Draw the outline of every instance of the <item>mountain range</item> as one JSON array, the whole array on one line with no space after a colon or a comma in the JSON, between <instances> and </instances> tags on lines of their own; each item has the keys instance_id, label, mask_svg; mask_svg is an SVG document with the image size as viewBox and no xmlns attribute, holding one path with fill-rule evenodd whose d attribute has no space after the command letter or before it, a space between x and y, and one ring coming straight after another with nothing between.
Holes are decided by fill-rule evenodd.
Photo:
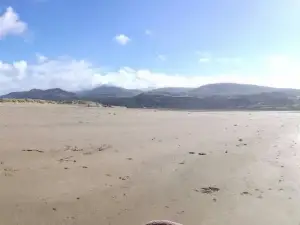
<instances>
[{"instance_id":1,"label":"mountain range","mask_svg":"<svg viewBox=\"0 0 300 225\"><path fill-rule=\"evenodd\" d=\"M199 110L212 109L217 110L228 109L236 109L279 110L296 110L300 109L300 90L296 89L282 89L263 86L243 84L227 83L212 84L204 85L197 88L161 88L145 91L134 89L127 89L119 87L103 85L89 90L85 90L77 92L69 92L58 88L43 90L37 89L33 89L29 91L18 92L14 92L1 96L0 98L19 99L38 99L60 101L83 100L95 101L108 105L122 106L132 108L157 108L180 109L188 109Z\"/></svg>"}]
</instances>

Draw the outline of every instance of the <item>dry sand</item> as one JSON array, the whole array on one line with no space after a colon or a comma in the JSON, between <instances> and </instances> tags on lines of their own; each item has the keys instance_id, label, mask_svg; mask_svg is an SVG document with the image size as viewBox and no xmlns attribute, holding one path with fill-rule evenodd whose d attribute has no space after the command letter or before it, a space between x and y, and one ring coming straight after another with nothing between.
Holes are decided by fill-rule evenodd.
<instances>
[{"instance_id":1,"label":"dry sand","mask_svg":"<svg viewBox=\"0 0 300 225\"><path fill-rule=\"evenodd\" d=\"M299 113L277 112L187 112L78 107L74 106L42 105L25 105L1 104L0 109L0 225L48 225L52 224L93 225L97 224L126 225L140 225L154 219L166 219L176 221L186 225L265 225L300 224L299 204L300 200L300 160L299 129L300 117Z\"/></svg>"}]
</instances>

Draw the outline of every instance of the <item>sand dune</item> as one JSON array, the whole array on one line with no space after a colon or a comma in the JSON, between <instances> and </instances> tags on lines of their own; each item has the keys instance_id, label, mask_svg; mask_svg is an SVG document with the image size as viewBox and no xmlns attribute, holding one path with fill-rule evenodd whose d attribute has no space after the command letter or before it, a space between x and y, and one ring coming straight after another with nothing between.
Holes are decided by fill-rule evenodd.
<instances>
[{"instance_id":1,"label":"sand dune","mask_svg":"<svg viewBox=\"0 0 300 225\"><path fill-rule=\"evenodd\" d=\"M0 104L0 225L39 225L43 224L92 225L96 224L127 225L141 225L151 220L162 219L171 220L187 225L234 225L299 224L300 178L299 126L300 114L283 112L186 112L124 109L120 108L100 108L54 105Z\"/></svg>"}]
</instances>

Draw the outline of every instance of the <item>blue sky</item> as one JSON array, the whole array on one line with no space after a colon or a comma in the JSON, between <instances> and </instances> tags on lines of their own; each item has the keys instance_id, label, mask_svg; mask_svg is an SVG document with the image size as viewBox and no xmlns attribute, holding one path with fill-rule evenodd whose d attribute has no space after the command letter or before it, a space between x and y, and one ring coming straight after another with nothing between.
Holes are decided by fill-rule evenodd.
<instances>
[{"instance_id":1,"label":"blue sky","mask_svg":"<svg viewBox=\"0 0 300 225\"><path fill-rule=\"evenodd\" d=\"M140 88L170 86L197 86L208 83L219 82L229 82L252 83L282 87L299 87L295 84L300 81L300 0L185 0L85 0L0 0L0 92L38 87L47 88L57 86L71 90L86 88L106 83L132 88Z\"/></svg>"}]
</instances>

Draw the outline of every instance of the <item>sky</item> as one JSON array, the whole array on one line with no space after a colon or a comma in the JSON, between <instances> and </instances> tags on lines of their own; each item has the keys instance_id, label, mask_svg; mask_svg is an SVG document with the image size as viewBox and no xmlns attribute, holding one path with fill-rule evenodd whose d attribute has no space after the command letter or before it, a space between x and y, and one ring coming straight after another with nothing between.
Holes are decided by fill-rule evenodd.
<instances>
[{"instance_id":1,"label":"sky","mask_svg":"<svg viewBox=\"0 0 300 225\"><path fill-rule=\"evenodd\" d=\"M103 84L113 85L130 88L183 87L196 87L211 83L228 82L245 83L281 87L300 88L300 0L150 0L0 0L0 93L37 88L45 89L57 87L72 91L90 88Z\"/></svg>"}]
</instances>

